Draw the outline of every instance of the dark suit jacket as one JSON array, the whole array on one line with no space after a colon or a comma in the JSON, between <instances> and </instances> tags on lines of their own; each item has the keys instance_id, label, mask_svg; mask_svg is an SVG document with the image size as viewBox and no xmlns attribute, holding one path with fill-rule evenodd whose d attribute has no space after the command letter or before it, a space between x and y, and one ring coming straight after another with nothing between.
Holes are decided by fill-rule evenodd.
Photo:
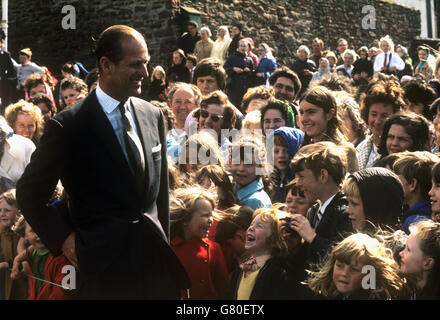
<instances>
[{"instance_id":1,"label":"dark suit jacket","mask_svg":"<svg viewBox=\"0 0 440 320\"><path fill-rule=\"evenodd\" d=\"M289 285L289 272L286 260L285 259L279 258L272 258L267 260L265 264L261 269L256 278L254 286L250 295L249 300L281 300L292 299L294 298L292 289ZM233 300L237 300L238 291L243 273L242 269L238 267L232 274L231 283L231 294Z\"/></svg>"},{"instance_id":2,"label":"dark suit jacket","mask_svg":"<svg viewBox=\"0 0 440 320\"><path fill-rule=\"evenodd\" d=\"M348 233L352 231L352 226L349 218L346 212L348 204L345 196L342 192L338 192L326 208L324 213L318 225L315 230L316 236L309 245L308 250L308 261L312 263L317 263L320 258L324 258L326 254L330 251L333 245L342 240ZM320 206L319 204L315 204L310 210L308 217L311 224Z\"/></svg>"},{"instance_id":3,"label":"dark suit jacket","mask_svg":"<svg viewBox=\"0 0 440 320\"><path fill-rule=\"evenodd\" d=\"M129 261L118 261L121 257L145 262L145 273L166 269L175 274L175 285L181 288L188 287L188 278L181 264L169 246L169 199L166 143L163 116L159 109L140 99L129 98L134 111L139 135L144 149L146 180L144 194L140 194L134 178L112 127L97 99L95 90L87 98L78 103L70 109L60 113L47 123L39 146L32 156L31 161L17 185L17 198L19 206L26 219L54 255L61 254L61 247L66 237L73 231L76 235L76 248L80 272L83 279L89 279L118 265L118 273L132 272ZM47 205L57 183L59 178L70 198L70 215L68 219L56 213L53 207ZM140 247L141 257L130 257L129 252ZM129 222L141 219L141 227ZM159 151L152 153L152 148L162 145ZM155 261L155 268L151 267L151 260ZM150 219L143 217L145 211ZM152 276L153 281L162 281ZM137 232L140 236L132 236Z\"/></svg>"}]
</instances>

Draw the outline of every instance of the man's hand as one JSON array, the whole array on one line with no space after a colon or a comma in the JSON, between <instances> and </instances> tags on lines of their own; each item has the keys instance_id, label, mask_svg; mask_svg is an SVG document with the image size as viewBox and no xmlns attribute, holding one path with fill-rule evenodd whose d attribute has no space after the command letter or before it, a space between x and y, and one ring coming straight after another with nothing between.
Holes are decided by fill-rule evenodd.
<instances>
[{"instance_id":1,"label":"man's hand","mask_svg":"<svg viewBox=\"0 0 440 320\"><path fill-rule=\"evenodd\" d=\"M314 230L311 226L307 218L302 215L298 214L293 214L291 217L291 225L292 229L296 231L306 242L311 243L315 237L316 235L315 231Z\"/></svg>"},{"instance_id":2,"label":"man's hand","mask_svg":"<svg viewBox=\"0 0 440 320\"><path fill-rule=\"evenodd\" d=\"M80 269L78 267L78 262L75 249L75 234L71 233L65 240L62 246L62 251L64 255L72 264L76 269Z\"/></svg>"},{"instance_id":3,"label":"man's hand","mask_svg":"<svg viewBox=\"0 0 440 320\"><path fill-rule=\"evenodd\" d=\"M234 67L233 70L237 73L242 73L243 71L243 69L236 67Z\"/></svg>"},{"instance_id":4,"label":"man's hand","mask_svg":"<svg viewBox=\"0 0 440 320\"><path fill-rule=\"evenodd\" d=\"M248 67L244 68L243 72L244 71L245 72L250 72L251 71Z\"/></svg>"}]
</instances>

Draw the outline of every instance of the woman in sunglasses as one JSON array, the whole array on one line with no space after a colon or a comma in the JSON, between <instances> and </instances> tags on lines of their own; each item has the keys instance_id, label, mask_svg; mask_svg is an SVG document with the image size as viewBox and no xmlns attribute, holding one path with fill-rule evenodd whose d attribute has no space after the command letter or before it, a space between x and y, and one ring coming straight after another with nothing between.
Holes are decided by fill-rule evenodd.
<instances>
[{"instance_id":1,"label":"woman in sunglasses","mask_svg":"<svg viewBox=\"0 0 440 320\"><path fill-rule=\"evenodd\" d=\"M232 130L234 127L236 119L235 109L229 101L227 95L222 92L217 90L207 96L201 101L200 108L195 114L198 119L199 130L210 130L211 133L216 136L221 153L223 159L228 159L228 149L230 142L228 138L231 135L222 135L220 130L225 129Z\"/></svg>"}]
</instances>

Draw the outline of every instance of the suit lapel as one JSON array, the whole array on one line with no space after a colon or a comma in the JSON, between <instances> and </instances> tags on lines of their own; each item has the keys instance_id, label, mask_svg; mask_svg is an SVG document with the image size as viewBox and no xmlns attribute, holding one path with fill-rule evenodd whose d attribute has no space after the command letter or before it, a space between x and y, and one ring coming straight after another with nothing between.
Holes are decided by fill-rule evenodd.
<instances>
[{"instance_id":1,"label":"suit lapel","mask_svg":"<svg viewBox=\"0 0 440 320\"><path fill-rule=\"evenodd\" d=\"M91 119L91 127L95 129L96 137L105 145L112 158L122 170L125 177L131 177L128 179L134 190L137 190L135 180L115 133L112 126L97 99L95 91L94 91L87 97L87 101L83 102L88 104L83 108L90 113Z\"/></svg>"}]
</instances>

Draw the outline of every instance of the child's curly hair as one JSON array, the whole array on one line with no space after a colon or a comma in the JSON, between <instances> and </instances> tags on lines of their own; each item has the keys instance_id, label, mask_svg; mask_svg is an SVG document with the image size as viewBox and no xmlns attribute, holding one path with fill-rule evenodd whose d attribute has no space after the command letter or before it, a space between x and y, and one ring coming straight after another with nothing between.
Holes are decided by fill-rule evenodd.
<instances>
[{"instance_id":1,"label":"child's curly hair","mask_svg":"<svg viewBox=\"0 0 440 320\"><path fill-rule=\"evenodd\" d=\"M259 215L261 216L261 221L266 222L270 224L271 233L267 240L267 244L271 246L271 257L285 257L287 254L287 245L281 231L281 222L279 218L282 215L279 210L275 206L270 208L261 208L254 211L253 215L253 219Z\"/></svg>"}]
</instances>

